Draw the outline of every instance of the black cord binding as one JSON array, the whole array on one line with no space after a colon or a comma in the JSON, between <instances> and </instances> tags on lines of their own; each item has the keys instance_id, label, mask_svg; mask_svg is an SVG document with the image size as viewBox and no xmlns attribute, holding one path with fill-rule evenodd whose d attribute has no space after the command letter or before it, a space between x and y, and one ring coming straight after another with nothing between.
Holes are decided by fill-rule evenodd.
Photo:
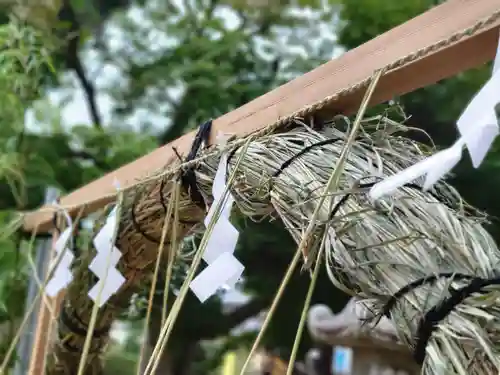
<instances>
[{"instance_id":1,"label":"black cord binding","mask_svg":"<svg viewBox=\"0 0 500 375\"><path fill-rule=\"evenodd\" d=\"M297 159L315 148L330 144L333 144L343 139L339 138L333 138L331 139L327 139L310 145L306 147L294 155L284 162L282 164L278 170L273 174L273 177L277 177L289 166Z\"/></svg>"},{"instance_id":2,"label":"black cord binding","mask_svg":"<svg viewBox=\"0 0 500 375\"><path fill-rule=\"evenodd\" d=\"M398 300L410 292L417 288L427 284L433 284L439 279L443 278L447 278L469 280L476 278L470 275L458 273L450 272L443 272L438 274L430 275L426 276L413 281L400 289L395 293L391 296L382 309L382 314L388 318L391 318L391 312Z\"/></svg>"},{"instance_id":3,"label":"black cord binding","mask_svg":"<svg viewBox=\"0 0 500 375\"><path fill-rule=\"evenodd\" d=\"M434 283L440 278L455 278L467 280L471 280L467 286L457 290L451 290L451 296L445 299L438 305L429 310L419 324L417 331L417 338L414 353L414 357L418 364L422 364L425 358L425 350L428 342L438 323L442 320L458 305L466 298L472 294L480 292L482 288L491 285L500 285L500 278L488 279L488 280L458 273L444 272L437 275L428 276L414 281L397 291L387 302L382 310L382 314L390 318L390 313L398 300L412 290L423 285ZM272 177L277 177L289 166L297 159L314 148L337 142L341 138L334 138L321 141L308 146L284 162ZM353 193L346 194L337 202L329 216L331 221ZM422 190L422 187L414 183L404 184L405 187ZM369 188L376 184L376 182L371 182L357 185L360 188ZM428 192L440 201L443 201L432 192ZM448 202L442 202L448 206Z\"/></svg>"},{"instance_id":4,"label":"black cord binding","mask_svg":"<svg viewBox=\"0 0 500 375\"><path fill-rule=\"evenodd\" d=\"M413 356L416 362L421 366L425 359L427 344L436 328L439 323L448 316L453 309L474 293L481 293L483 288L492 285L500 285L500 278L496 277L495 278L485 279L465 274L453 272L443 272L441 273L427 276L416 280L406 285L391 296L382 309L382 314L389 318L391 317L391 311L398 300L411 291L426 284L432 284L441 278L449 278L466 280L470 280L469 284L459 289L450 289L450 295L428 311L420 321L418 325Z\"/></svg>"},{"instance_id":5,"label":"black cord binding","mask_svg":"<svg viewBox=\"0 0 500 375\"><path fill-rule=\"evenodd\" d=\"M487 279L477 277L472 279L468 285L457 290L451 290L451 295L429 310L425 315L418 325L415 348L413 354L414 358L419 365L423 364L425 358L427 345L432 333L436 330L438 323L448 316L453 309L474 293L478 293L482 292L482 289L491 285L500 285L500 277L498 277Z\"/></svg>"},{"instance_id":6,"label":"black cord binding","mask_svg":"<svg viewBox=\"0 0 500 375\"><path fill-rule=\"evenodd\" d=\"M183 188L189 193L191 200L201 208L205 209L206 205L203 197L197 186L195 167L183 168L180 178ZM208 144L212 123L211 118L200 126L193 142L190 150L184 162L188 162L194 160L203 144ZM142 229L136 218L135 211L138 195L135 196L131 212L131 220L135 230L145 237L149 241L153 243L159 244L160 241L147 233ZM163 194L165 183L165 179L162 178L159 192L160 198L160 202L166 215L168 209ZM178 220L183 224L196 224L197 222Z\"/></svg>"},{"instance_id":7,"label":"black cord binding","mask_svg":"<svg viewBox=\"0 0 500 375\"><path fill-rule=\"evenodd\" d=\"M190 167L188 168L184 168L181 175L181 182L183 186L189 194L192 201L205 210L206 204L202 195L197 186L196 176L194 167ZM200 126L193 142L190 150L184 162L188 162L194 160L203 144L207 145L209 141L209 137L211 132L212 120L210 119Z\"/></svg>"},{"instance_id":8,"label":"black cord binding","mask_svg":"<svg viewBox=\"0 0 500 375\"><path fill-rule=\"evenodd\" d=\"M303 155L312 150L318 147L324 146L329 144L333 144L344 139L340 138L332 138L317 142L306 147L297 153L281 164L280 168L274 172L273 177L276 178L288 167L296 160ZM348 193L341 198L332 211L330 215L330 220L334 219L333 218L347 200L352 194ZM357 187L362 188L370 188L382 179L378 177L376 182L361 184ZM406 187L422 191L422 187L416 184L412 183L408 183L403 186ZM442 200L432 192L428 192L440 201ZM231 152L230 156L232 156L236 150L236 149ZM441 202L447 205L448 206L447 202Z\"/></svg>"}]
</instances>

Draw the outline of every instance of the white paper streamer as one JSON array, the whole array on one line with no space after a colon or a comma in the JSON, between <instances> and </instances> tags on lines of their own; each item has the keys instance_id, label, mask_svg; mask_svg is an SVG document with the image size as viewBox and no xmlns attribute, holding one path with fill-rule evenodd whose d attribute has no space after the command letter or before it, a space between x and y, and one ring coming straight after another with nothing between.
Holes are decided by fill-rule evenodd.
<instances>
[{"instance_id":1,"label":"white paper streamer","mask_svg":"<svg viewBox=\"0 0 500 375\"><path fill-rule=\"evenodd\" d=\"M426 176L424 184L424 190L428 189L441 178L445 175L457 164L461 157L463 145L466 143L461 137L453 146L448 149L443 150L394 175L387 178L373 186L370 191L370 197L373 199L378 199L383 196L391 194L399 188L422 176Z\"/></svg>"},{"instance_id":2,"label":"white paper streamer","mask_svg":"<svg viewBox=\"0 0 500 375\"><path fill-rule=\"evenodd\" d=\"M234 202L232 195L228 193L224 202L218 219L214 226L202 259L209 265L190 283L190 288L200 301L204 302L221 288L232 289L243 273L244 267L233 255L238 240L239 234L237 230L231 223L229 219L232 206ZM214 200L204 221L206 226L209 224L221 199L226 188L227 154L223 152L214 180L212 191Z\"/></svg>"},{"instance_id":3,"label":"white paper streamer","mask_svg":"<svg viewBox=\"0 0 500 375\"><path fill-rule=\"evenodd\" d=\"M461 159L464 140L461 137L453 146L438 153L431 167L427 172L426 177L423 188L425 190L429 189L443 177L450 172Z\"/></svg>"},{"instance_id":4,"label":"white paper streamer","mask_svg":"<svg viewBox=\"0 0 500 375\"><path fill-rule=\"evenodd\" d=\"M228 286L234 286L239 279L244 270L244 266L229 252L223 253L193 280L190 286L191 289L202 303L203 302L216 293L221 287Z\"/></svg>"},{"instance_id":5,"label":"white paper streamer","mask_svg":"<svg viewBox=\"0 0 500 375\"><path fill-rule=\"evenodd\" d=\"M462 136L466 136L466 142L472 161L474 167L478 168L499 132L498 123L495 107L500 101L500 70L498 70L500 55L496 55L493 74L490 79L475 96L458 120L457 125L459 131ZM473 128L474 129L474 133L467 136L465 135L472 132Z\"/></svg>"},{"instance_id":6,"label":"white paper streamer","mask_svg":"<svg viewBox=\"0 0 500 375\"><path fill-rule=\"evenodd\" d=\"M66 288L73 279L73 275L71 271L71 265L74 258L74 255L71 250L69 245L72 232L72 221L70 216L65 210L61 208L62 212L63 212L67 222L67 227L59 236L54 246L54 248L56 255L55 264L59 259L59 262L56 267L51 278L45 287L45 291L48 296L54 298L62 289Z\"/></svg>"},{"instance_id":7,"label":"white paper streamer","mask_svg":"<svg viewBox=\"0 0 500 375\"><path fill-rule=\"evenodd\" d=\"M474 167L478 168L484 159L494 140L499 133L498 120L495 107L500 103L500 39L492 75L492 76L471 101L457 121L457 126L461 136L452 147L439 152L400 172L374 185L370 191L370 197L375 200L392 193L399 188L421 176L427 176L423 187L425 191L430 188L454 168L461 158L463 146L467 147Z\"/></svg>"},{"instance_id":8,"label":"white paper streamer","mask_svg":"<svg viewBox=\"0 0 500 375\"><path fill-rule=\"evenodd\" d=\"M116 215L116 206L108 216L105 224L96 236L93 241L97 254L88 267L95 275L99 277L99 280L89 292L88 295L101 308L107 301L121 286L125 281L125 277L115 268L122 255L119 249L113 243L114 236L118 223L118 219ZM101 293L98 301L99 292Z\"/></svg>"}]
</instances>

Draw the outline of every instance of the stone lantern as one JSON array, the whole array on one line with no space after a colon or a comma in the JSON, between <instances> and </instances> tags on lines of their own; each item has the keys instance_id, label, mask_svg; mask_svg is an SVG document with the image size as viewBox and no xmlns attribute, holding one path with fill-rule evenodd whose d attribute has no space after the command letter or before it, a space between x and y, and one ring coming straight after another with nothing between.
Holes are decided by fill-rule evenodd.
<instances>
[{"instance_id":1,"label":"stone lantern","mask_svg":"<svg viewBox=\"0 0 500 375\"><path fill-rule=\"evenodd\" d=\"M410 350L398 340L396 331L391 321L384 317L374 325L365 321L371 315L366 306L353 298L340 313L335 315L326 305L316 305L311 307L308 318L308 328L312 337L319 345L311 354L308 367L311 374L318 375L417 375L421 371L413 359Z\"/></svg>"}]
</instances>

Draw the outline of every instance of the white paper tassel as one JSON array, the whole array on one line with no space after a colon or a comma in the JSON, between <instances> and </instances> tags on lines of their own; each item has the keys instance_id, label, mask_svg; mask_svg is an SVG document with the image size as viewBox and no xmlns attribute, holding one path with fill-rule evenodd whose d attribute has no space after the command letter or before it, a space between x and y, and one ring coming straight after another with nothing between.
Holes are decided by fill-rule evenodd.
<instances>
[{"instance_id":1,"label":"white paper tassel","mask_svg":"<svg viewBox=\"0 0 500 375\"><path fill-rule=\"evenodd\" d=\"M229 219L232 206L234 202L234 199L229 192L223 205L218 219L214 226L202 259L209 265L190 284L191 289L201 302L205 301L214 294L221 288L229 289L233 288L243 273L244 267L233 255L235 250L239 235L238 231L231 223ZM221 199L226 188L227 156L225 152L221 157L212 188L212 193L214 197L214 201L204 221L206 226L209 224Z\"/></svg>"},{"instance_id":2,"label":"white paper tassel","mask_svg":"<svg viewBox=\"0 0 500 375\"><path fill-rule=\"evenodd\" d=\"M66 288L73 279L73 275L71 271L71 265L74 258L74 255L70 247L70 242L72 231L72 221L70 216L62 207L61 210L64 214L67 223L67 227L59 236L54 246L54 249L56 254L56 258L53 264L59 261L55 269L51 278L45 288L46 294L50 297L55 297L62 289Z\"/></svg>"},{"instance_id":3,"label":"white paper tassel","mask_svg":"<svg viewBox=\"0 0 500 375\"><path fill-rule=\"evenodd\" d=\"M499 131L498 119L496 113L496 107L500 102L500 40L499 42L492 76L471 101L457 121L457 126L461 136L453 146L437 153L402 171L374 185L370 191L370 197L375 200L392 193L399 188L421 176L426 176L424 191L430 188L454 168L461 158L463 145L468 149L474 167L478 168L484 159Z\"/></svg>"},{"instance_id":4,"label":"white paper tassel","mask_svg":"<svg viewBox=\"0 0 500 375\"><path fill-rule=\"evenodd\" d=\"M95 275L99 277L99 281L91 289L88 294L91 299L101 307L105 304L112 295L116 293L121 286L125 281L123 275L117 270L116 266L122 255L119 249L114 246L114 237L118 223L116 212L116 206L108 216L105 224L96 236L93 241L97 254L88 267ZM98 299L100 291L100 298Z\"/></svg>"}]
</instances>

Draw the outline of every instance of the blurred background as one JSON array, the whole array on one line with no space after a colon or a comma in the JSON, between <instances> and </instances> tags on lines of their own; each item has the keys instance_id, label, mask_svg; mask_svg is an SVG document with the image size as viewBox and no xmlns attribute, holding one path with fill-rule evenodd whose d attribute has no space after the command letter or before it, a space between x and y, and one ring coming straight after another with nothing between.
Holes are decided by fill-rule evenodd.
<instances>
[{"instance_id":1,"label":"blurred background","mask_svg":"<svg viewBox=\"0 0 500 375\"><path fill-rule=\"evenodd\" d=\"M209 118L215 118L328 61L440 3L432 0L303 0L270 2L265 0L86 0L35 0L20 2L0 0L1 46L0 71L0 226L6 226L14 211L33 209L42 204L48 187L54 187L64 194L137 158L193 129ZM236 256L246 265L245 278L237 290L224 293L201 305L191 294L187 299L164 359L169 375L237 374L294 251L295 244L279 223L239 221L242 232ZM456 139L455 121L466 104L490 75L490 66L484 66L394 100L405 109L411 125L425 129L439 146L449 145ZM24 314L28 283L35 255L21 251L24 239L20 236L0 242L0 361L8 347ZM289 357L309 280L297 272L280 305L256 359L254 374L284 374L285 362ZM461 162L451 182L470 203L486 211L492 216L490 230L495 238L499 237L497 218L500 212L500 200L494 199L500 180L500 156L497 144L480 170L472 169L468 160ZM137 359L142 343L152 338L143 336L144 298L138 297L131 309L113 329L111 346L107 355L107 374L136 374ZM320 374L341 373L334 369L331 344L315 339L308 331L301 344L297 374L314 374L305 365L309 355L327 362ZM322 273L313 298L313 304L326 304L335 315L345 307L348 298L332 286L326 275ZM161 316L154 310L149 332L157 333ZM24 21L42 31L38 34L26 30Z\"/></svg>"}]
</instances>

